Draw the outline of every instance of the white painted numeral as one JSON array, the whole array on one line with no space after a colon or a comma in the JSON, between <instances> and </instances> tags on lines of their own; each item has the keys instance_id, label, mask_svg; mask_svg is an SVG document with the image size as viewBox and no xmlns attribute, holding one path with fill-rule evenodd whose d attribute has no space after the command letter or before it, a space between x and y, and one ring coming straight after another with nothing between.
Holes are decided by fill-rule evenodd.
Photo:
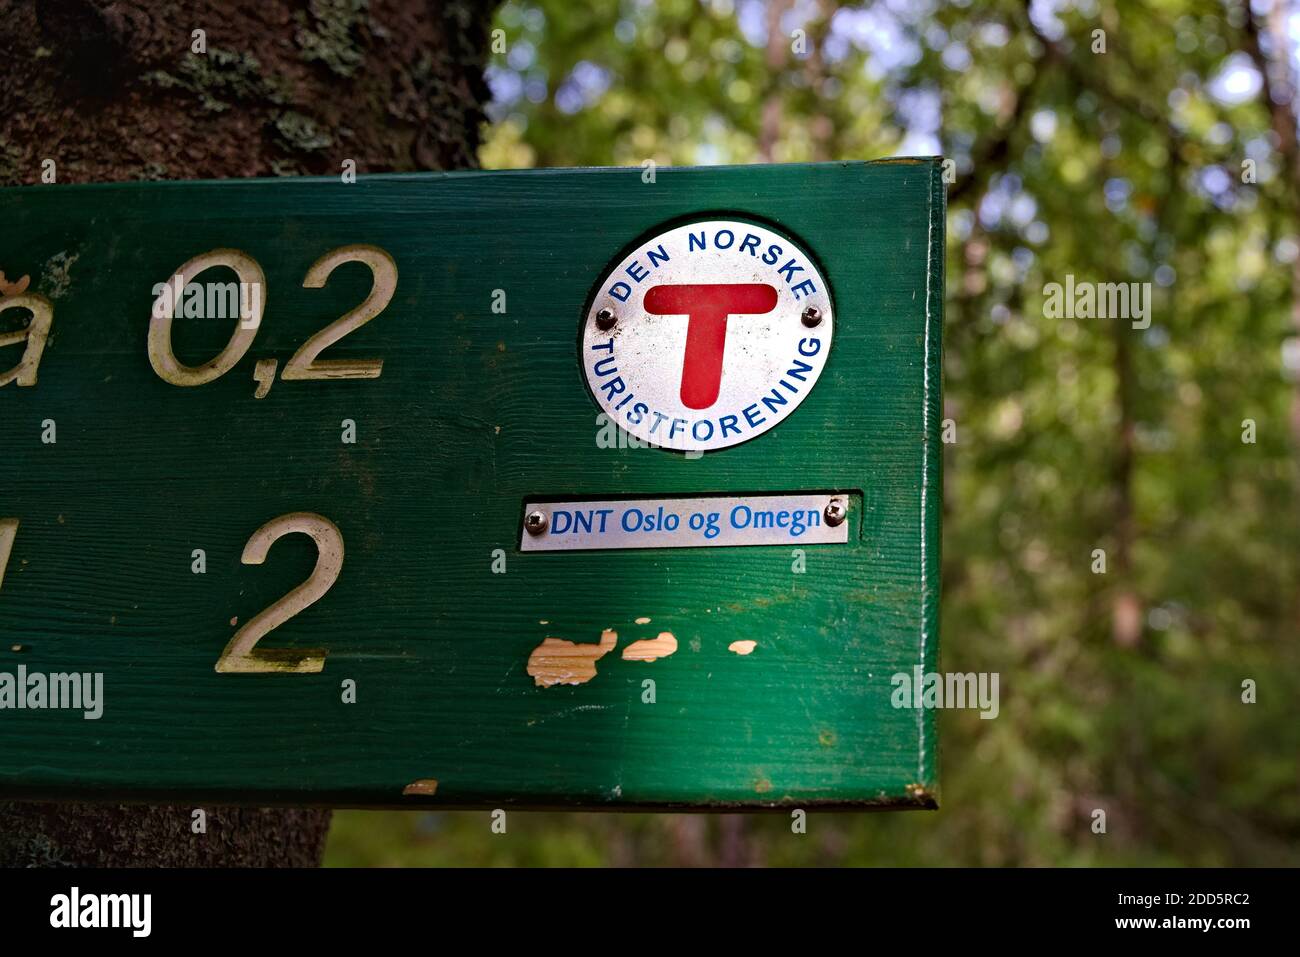
<instances>
[{"instance_id":1,"label":"white painted numeral","mask_svg":"<svg viewBox=\"0 0 1300 957\"><path fill-rule=\"evenodd\" d=\"M260 639L320 599L333 585L341 571L344 555L344 544L340 530L324 516L307 512L294 512L271 520L256 531L245 546L241 560L245 564L263 564L272 544L285 535L299 532L311 536L318 550L317 563L308 579L245 624L229 642L215 666L217 673L317 673L323 670L325 650L260 649L256 647Z\"/></svg>"},{"instance_id":2,"label":"white painted numeral","mask_svg":"<svg viewBox=\"0 0 1300 957\"><path fill-rule=\"evenodd\" d=\"M333 271L343 263L355 261L365 263L372 272L372 287L368 296L361 304L307 340L287 363L282 374L283 380L340 379L364 379L380 377L383 359L318 359L322 351L380 314L387 306L395 293L397 281L397 269L393 258L385 251L375 246L358 244L341 247L325 254L311 266L303 282L304 288L322 288Z\"/></svg>"},{"instance_id":3,"label":"white painted numeral","mask_svg":"<svg viewBox=\"0 0 1300 957\"><path fill-rule=\"evenodd\" d=\"M2 586L4 577L20 520L14 518L0 519L0 586Z\"/></svg>"},{"instance_id":4,"label":"white painted numeral","mask_svg":"<svg viewBox=\"0 0 1300 957\"><path fill-rule=\"evenodd\" d=\"M171 332L176 307L183 297L164 293L155 303L148 334L148 354L152 367L163 380L177 386L190 387L202 385L214 380L232 369L249 349L259 327L265 306L265 277L259 264L247 254L235 249L218 249L196 256L181 266L166 284L173 289L183 291L187 283L202 272L214 267L225 266L236 272L242 289L252 289L255 284L260 294L247 297L254 313L246 318L239 316L234 333L224 349L214 358L199 366L185 366L177 359L173 351Z\"/></svg>"},{"instance_id":5,"label":"white painted numeral","mask_svg":"<svg viewBox=\"0 0 1300 957\"><path fill-rule=\"evenodd\" d=\"M236 249L216 249L188 260L167 282L169 290L155 301L148 337L149 362L164 381L180 386L198 386L213 381L232 369L249 349L262 320L266 301L264 273L256 260ZM288 361L280 377L285 380L360 379L378 378L382 371L383 359L320 359L320 353L380 314L388 305L396 292L397 272L395 261L386 251L373 245L357 244L340 247L325 254L310 267L302 284L306 288L323 288L332 272L340 265L352 261L364 263L372 271L372 289L361 304L309 338ZM215 358L199 366L185 366L176 358L172 346L172 323L186 283L205 270L222 265L236 271L240 284L241 320L224 349ZM0 346L29 338L29 347L22 363L0 380L0 386L17 377L21 386L35 383L35 366L43 349L52 314L47 301L35 295L0 301L0 310L21 306L32 309L34 317L28 331L0 336ZM265 398L273 380L275 359L262 359L255 370L256 398ZM255 286L259 294L245 297L241 291ZM39 303L43 303L48 312L38 312ZM246 306L252 314L241 315Z\"/></svg>"}]
</instances>

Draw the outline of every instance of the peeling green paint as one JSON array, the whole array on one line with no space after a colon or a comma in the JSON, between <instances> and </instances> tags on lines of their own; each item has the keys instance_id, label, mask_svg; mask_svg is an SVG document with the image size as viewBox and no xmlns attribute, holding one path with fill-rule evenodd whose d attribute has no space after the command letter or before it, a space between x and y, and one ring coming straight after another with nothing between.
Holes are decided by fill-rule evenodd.
<instances>
[{"instance_id":1,"label":"peeling green paint","mask_svg":"<svg viewBox=\"0 0 1300 957\"><path fill-rule=\"evenodd\" d=\"M937 159L924 166L854 163L661 170L653 191L630 169L369 175L344 188L336 177L3 189L0 265L42 275L38 292L59 297L39 387L0 389L0 449L33 444L33 423L58 418L59 450L0 457L5 512L25 523L1 602L0 669L103 671L113 717L92 730L25 709L0 720L0 797L405 806L431 799L401 792L435 775L440 806L748 807L934 807L936 712L893 706L890 675L937 670L941 508L940 377L945 195ZM659 225L716 210L782 224L817 260L842 316L826 376L779 432L694 461L660 449L608 449L593 439L598 407L583 384L576 333L594 283L627 245ZM817 581L792 582L785 548L526 554L517 550L521 502L536 494L594 501L613 492L648 497L850 489L865 498L849 542L816 551ZM149 362L149 290L188 256L238 243L263 266L271 305L254 344L229 372L198 388L174 388ZM325 597L275 631L271 647L328 649L323 674L220 676L213 667L239 625L304 582L311 545L285 541L259 567L239 563L240 546L272 517L307 508L336 522L348 548L343 572ZM301 286L308 264L341 244L374 243L397 261L401 277L387 309L332 349L337 356L384 359L383 376L367 382L284 381L256 400L256 363L287 358L367 295L365 268L340 269L322 289ZM594 681L538 687L536 649L586 645L621 627L627 641L668 630L683 648L652 663L604 654ZM202 362L223 349L234 324L192 318L174 329L180 358ZM209 582L198 588L188 562L195 521L207 537ZM489 311L494 275L525 277L505 316ZM371 690L363 726L336 693L344 676ZM75 568L93 569L93 587L65 589L59 583ZM337 429L345 415L361 425L356 445L341 446ZM491 575L487 558L496 547L509 551L509 575ZM307 116L279 118L309 140ZM760 642L748 658L727 649L738 640ZM645 677L655 679L659 704L643 699ZM327 166L321 152L284 157Z\"/></svg>"}]
</instances>

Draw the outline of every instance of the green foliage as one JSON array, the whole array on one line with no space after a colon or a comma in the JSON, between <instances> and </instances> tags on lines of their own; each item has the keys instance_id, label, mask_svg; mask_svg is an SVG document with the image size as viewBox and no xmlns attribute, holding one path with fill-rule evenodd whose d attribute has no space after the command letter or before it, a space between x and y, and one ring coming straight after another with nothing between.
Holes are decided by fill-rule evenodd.
<instances>
[{"instance_id":1,"label":"green foliage","mask_svg":"<svg viewBox=\"0 0 1300 957\"><path fill-rule=\"evenodd\" d=\"M509 836L491 835L486 813L339 814L328 853L332 863L669 863L1067 865L1300 864L1300 723L1294 717L1300 694L1300 435L1288 423L1298 386L1281 359L1297 294L1297 189L1259 81L1246 6L1197 0L1043 5L997 0L971 4L791 4L779 21L783 39L769 52L765 4L684 0L589 4L508 2L497 15L508 49L493 57L494 122L481 155L487 167L865 159L900 152L941 152L956 164L950 194L944 407L958 434L945 459L943 669L1001 674L1002 715L989 722L968 711L941 714L941 810L935 813L811 815L806 836L793 836L785 813L743 819L631 815L512 815ZM1152 283L1151 327L1135 330L1127 320L1051 318L1044 313L1045 285L1076 281ZM1242 703L1243 680L1258 682L1258 704ZM1243 160L1257 162L1258 183L1242 182ZM1107 833L1092 833L1093 810L1106 811ZM1256 421L1257 442L1242 442L1243 419ZM1106 550L1106 573L1093 574L1094 549ZM1093 53L1096 29L1105 30L1106 53ZM1126 609L1137 628L1121 639Z\"/></svg>"}]
</instances>

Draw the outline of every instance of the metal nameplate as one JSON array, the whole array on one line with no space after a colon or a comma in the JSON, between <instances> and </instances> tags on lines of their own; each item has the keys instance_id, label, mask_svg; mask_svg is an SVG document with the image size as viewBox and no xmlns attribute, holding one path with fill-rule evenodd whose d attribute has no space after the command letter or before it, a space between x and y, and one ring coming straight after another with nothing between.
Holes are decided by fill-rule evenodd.
<instances>
[{"instance_id":1,"label":"metal nameplate","mask_svg":"<svg viewBox=\"0 0 1300 957\"><path fill-rule=\"evenodd\" d=\"M539 551L821 544L847 543L851 495L839 493L799 493L791 494L549 502L525 501L520 544L521 551Z\"/></svg>"}]
</instances>

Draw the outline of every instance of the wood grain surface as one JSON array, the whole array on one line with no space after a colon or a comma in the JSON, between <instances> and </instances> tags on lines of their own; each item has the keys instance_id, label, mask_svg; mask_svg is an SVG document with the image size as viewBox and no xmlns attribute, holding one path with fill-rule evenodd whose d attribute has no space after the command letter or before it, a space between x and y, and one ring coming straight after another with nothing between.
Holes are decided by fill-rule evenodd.
<instances>
[{"instance_id":1,"label":"wood grain surface","mask_svg":"<svg viewBox=\"0 0 1300 957\"><path fill-rule=\"evenodd\" d=\"M892 674L937 668L944 193L937 160L661 170L651 185L634 169L370 176L348 185L331 178L0 189L0 270L55 305L37 385L0 387L0 519L19 520L0 592L0 672L103 672L104 716L87 721L79 710L0 710L0 796L393 806L791 807L934 806L937 780L934 714L890 706ZM599 448L596 407L578 365L577 336L593 282L637 240L670 223L707 214L758 220L795 237L819 262L836 302L836 335L822 380L784 424L749 442L695 459L665 450ZM524 500L812 491L852 493L850 544L807 546L804 574L786 546L523 554L517 549ZM246 251L266 272L265 316L251 348L231 371L202 387L177 388L155 374L146 351L153 288L190 257L221 246ZM290 512L315 512L338 527L346 547L341 574L325 595L265 638L259 647L326 650L320 674L217 674L213 666L238 627L310 576L317 552L304 534L278 539L261 566L240 563L245 543L266 522ZM302 288L307 269L331 248L369 243L392 254L400 280L385 312L324 353L326 359L383 359L378 379L274 382L265 398L255 400L254 363L271 357L283 366L304 341L367 297L371 273L358 262L338 267L323 288ZM618 639L584 684L537 685L528 658L549 637L596 646L607 629ZM233 320L177 319L172 340L180 361L198 365L222 350ZM623 658L627 645L669 632L677 650L652 661ZM0 374L18 363L22 345L0 347ZM0 333L23 328L26 312L0 313ZM356 444L340 442L343 419L356 422ZM206 574L191 572L193 549L206 551ZM44 421L55 421L57 442L41 442ZM508 297L504 315L491 311L496 289ZM344 703L343 681L355 681L356 703ZM504 550L505 573L493 573L494 549Z\"/></svg>"}]
</instances>

